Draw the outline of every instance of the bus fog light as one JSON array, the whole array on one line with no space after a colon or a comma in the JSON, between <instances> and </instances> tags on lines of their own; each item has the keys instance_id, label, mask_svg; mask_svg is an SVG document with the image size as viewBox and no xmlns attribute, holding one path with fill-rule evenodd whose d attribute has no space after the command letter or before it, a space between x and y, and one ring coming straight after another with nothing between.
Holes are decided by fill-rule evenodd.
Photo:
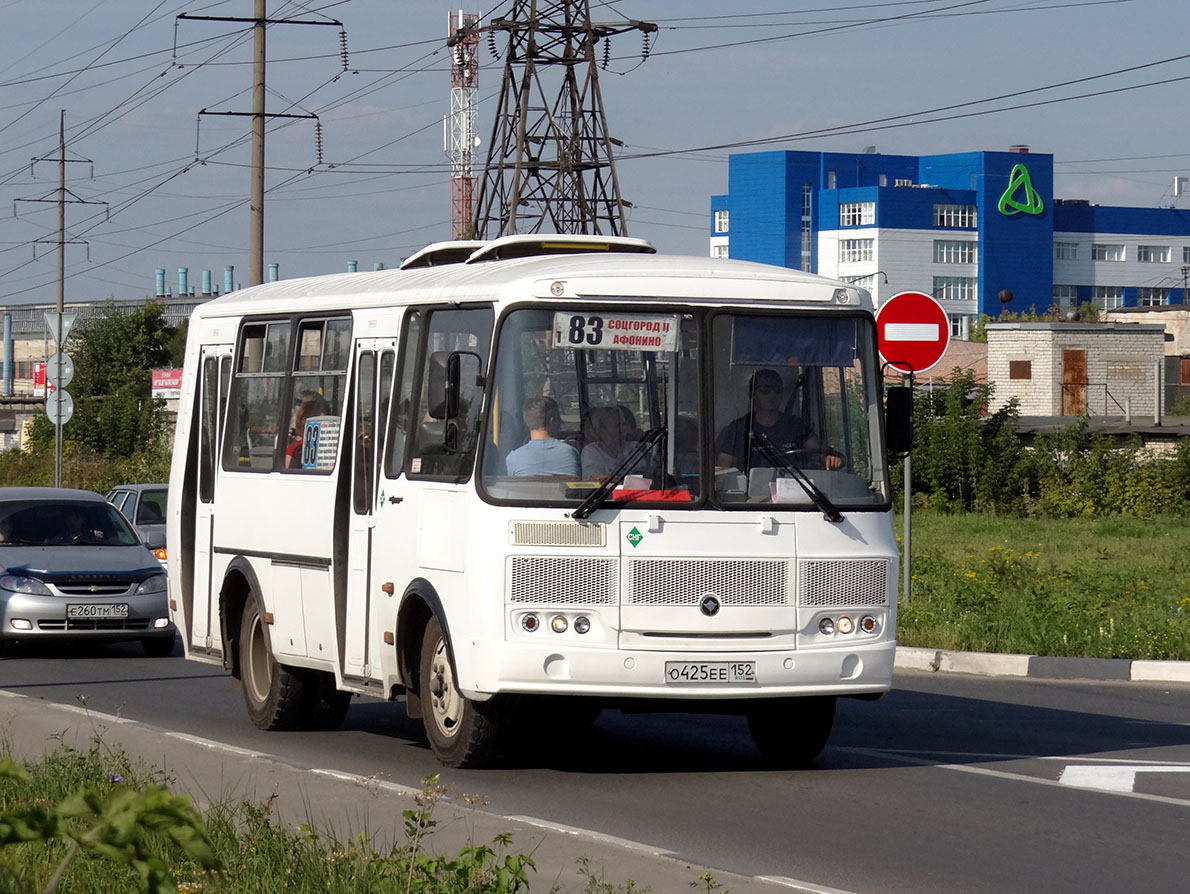
<instances>
[{"instance_id":1,"label":"bus fog light","mask_svg":"<svg viewBox=\"0 0 1190 894\"><path fill-rule=\"evenodd\" d=\"M17 630L28 631L32 630L32 625L30 621L26 619L11 619L11 626Z\"/></svg>"},{"instance_id":2,"label":"bus fog light","mask_svg":"<svg viewBox=\"0 0 1190 894\"><path fill-rule=\"evenodd\" d=\"M872 634L877 632L879 628L879 624L875 617L869 615L861 618L859 622L859 628L863 633Z\"/></svg>"},{"instance_id":3,"label":"bus fog light","mask_svg":"<svg viewBox=\"0 0 1190 894\"><path fill-rule=\"evenodd\" d=\"M168 616L163 618L158 618L154 619L153 624L153 629L160 629L164 628L168 626L170 622Z\"/></svg>"},{"instance_id":4,"label":"bus fog light","mask_svg":"<svg viewBox=\"0 0 1190 894\"><path fill-rule=\"evenodd\" d=\"M550 623L552 630L556 633L564 633L568 628L568 622L565 616L557 615L551 619Z\"/></svg>"},{"instance_id":5,"label":"bus fog light","mask_svg":"<svg viewBox=\"0 0 1190 894\"><path fill-rule=\"evenodd\" d=\"M575 619L574 626L573 624L575 632L581 635L589 632L591 625L590 620L584 616L580 616Z\"/></svg>"},{"instance_id":6,"label":"bus fog light","mask_svg":"<svg viewBox=\"0 0 1190 894\"><path fill-rule=\"evenodd\" d=\"M844 634L850 634L854 628L852 620L846 616L840 616L837 620L836 625L839 633Z\"/></svg>"},{"instance_id":7,"label":"bus fog light","mask_svg":"<svg viewBox=\"0 0 1190 894\"><path fill-rule=\"evenodd\" d=\"M835 634L835 623L830 617L821 619L819 623L819 629L822 634L829 636Z\"/></svg>"},{"instance_id":8,"label":"bus fog light","mask_svg":"<svg viewBox=\"0 0 1190 894\"><path fill-rule=\"evenodd\" d=\"M534 614L525 614L521 620L521 626L526 631L532 633L539 629L540 623L538 616Z\"/></svg>"}]
</instances>

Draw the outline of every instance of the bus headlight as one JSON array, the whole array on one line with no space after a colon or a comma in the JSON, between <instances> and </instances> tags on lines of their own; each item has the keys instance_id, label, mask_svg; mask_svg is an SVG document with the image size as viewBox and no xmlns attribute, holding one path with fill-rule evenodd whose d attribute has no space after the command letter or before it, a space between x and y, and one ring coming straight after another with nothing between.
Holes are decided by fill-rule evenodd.
<instances>
[{"instance_id":1,"label":"bus headlight","mask_svg":"<svg viewBox=\"0 0 1190 894\"><path fill-rule=\"evenodd\" d=\"M879 628L879 623L876 618L870 615L866 615L861 618L859 622L859 627L860 631L866 634L874 634L878 632Z\"/></svg>"},{"instance_id":2,"label":"bus headlight","mask_svg":"<svg viewBox=\"0 0 1190 894\"><path fill-rule=\"evenodd\" d=\"M825 617L820 620L819 625L819 632L828 636L835 634L835 623L831 618Z\"/></svg>"},{"instance_id":3,"label":"bus headlight","mask_svg":"<svg viewBox=\"0 0 1190 894\"><path fill-rule=\"evenodd\" d=\"M854 630L853 622L848 616L840 616L836 622L836 626L839 633L844 634L849 634Z\"/></svg>"},{"instance_id":4,"label":"bus headlight","mask_svg":"<svg viewBox=\"0 0 1190 894\"><path fill-rule=\"evenodd\" d=\"M521 627L527 632L532 633L539 629L540 623L538 616L531 613L529 614L525 614L521 619Z\"/></svg>"},{"instance_id":5,"label":"bus headlight","mask_svg":"<svg viewBox=\"0 0 1190 894\"><path fill-rule=\"evenodd\" d=\"M557 615L551 619L550 625L553 631L560 634L565 632L568 628L568 622L565 616L561 615Z\"/></svg>"},{"instance_id":6,"label":"bus headlight","mask_svg":"<svg viewBox=\"0 0 1190 894\"><path fill-rule=\"evenodd\" d=\"M590 620L584 616L580 616L574 619L573 627L575 632L580 635L585 634L590 631L591 625Z\"/></svg>"}]
</instances>

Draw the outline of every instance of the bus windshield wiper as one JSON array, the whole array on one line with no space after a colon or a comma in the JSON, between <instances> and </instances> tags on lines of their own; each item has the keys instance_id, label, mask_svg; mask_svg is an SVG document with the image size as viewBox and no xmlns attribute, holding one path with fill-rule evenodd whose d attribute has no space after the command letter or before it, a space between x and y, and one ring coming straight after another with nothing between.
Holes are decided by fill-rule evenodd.
<instances>
[{"instance_id":1,"label":"bus windshield wiper","mask_svg":"<svg viewBox=\"0 0 1190 894\"><path fill-rule=\"evenodd\" d=\"M769 464L784 471L799 484L817 508L822 511L826 520L835 523L843 522L844 518L837 508L820 488L808 477L804 471L787 457L778 451L766 435L753 431L750 436L753 444Z\"/></svg>"},{"instance_id":2,"label":"bus windshield wiper","mask_svg":"<svg viewBox=\"0 0 1190 894\"><path fill-rule=\"evenodd\" d=\"M572 518L581 519L588 517L623 480L639 459L645 455L667 432L667 426L663 425L646 433L634 449L607 478L602 484L588 495L570 514Z\"/></svg>"}]
</instances>

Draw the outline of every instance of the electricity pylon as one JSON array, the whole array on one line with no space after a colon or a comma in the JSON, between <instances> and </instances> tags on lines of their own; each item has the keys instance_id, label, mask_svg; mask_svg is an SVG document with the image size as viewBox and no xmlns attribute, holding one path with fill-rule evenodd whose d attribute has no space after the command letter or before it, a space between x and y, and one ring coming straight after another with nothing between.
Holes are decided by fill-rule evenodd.
<instances>
[{"instance_id":1,"label":"electricity pylon","mask_svg":"<svg viewBox=\"0 0 1190 894\"><path fill-rule=\"evenodd\" d=\"M643 56L647 56L649 36L657 31L657 25L629 19L612 25L592 23L588 0L514 0L511 14L484 27L494 39L495 32L507 32L508 41L500 97L476 207L475 235L480 239L520 233L552 232L603 235L627 235L626 203L621 196L613 159L613 145L623 145L609 135L598 80L595 46L602 39L606 66L609 37L634 30L644 34ZM543 79L560 68L561 85L551 94Z\"/></svg>"}]
</instances>

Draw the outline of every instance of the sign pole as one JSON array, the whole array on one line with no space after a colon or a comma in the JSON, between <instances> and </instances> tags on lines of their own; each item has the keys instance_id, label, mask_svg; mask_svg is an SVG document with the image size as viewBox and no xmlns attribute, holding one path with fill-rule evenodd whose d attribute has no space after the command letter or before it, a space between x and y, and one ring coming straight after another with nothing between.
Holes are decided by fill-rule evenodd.
<instances>
[{"instance_id":1,"label":"sign pole","mask_svg":"<svg viewBox=\"0 0 1190 894\"><path fill-rule=\"evenodd\" d=\"M904 500L903 505L903 549L902 572L902 600L904 605L909 605L911 590L911 526L912 490L911 452L906 452L903 462ZM912 388L912 374L903 376L903 385Z\"/></svg>"}]
</instances>

